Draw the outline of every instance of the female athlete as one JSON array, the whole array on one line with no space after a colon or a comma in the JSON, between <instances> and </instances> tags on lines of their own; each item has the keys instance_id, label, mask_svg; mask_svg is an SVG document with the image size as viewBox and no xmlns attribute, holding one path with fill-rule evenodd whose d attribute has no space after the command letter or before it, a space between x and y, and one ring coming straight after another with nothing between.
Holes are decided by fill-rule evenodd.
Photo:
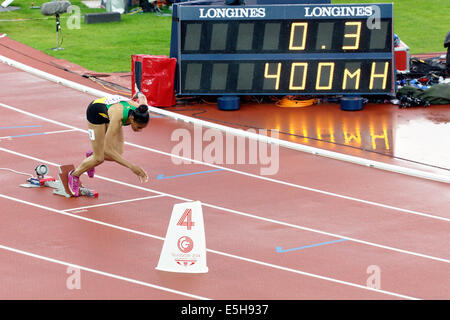
<instances>
[{"instance_id":1,"label":"female athlete","mask_svg":"<svg viewBox=\"0 0 450 320\"><path fill-rule=\"evenodd\" d=\"M75 169L68 173L68 186L71 193L75 196L79 196L80 180L80 176L86 171L91 178L94 176L95 168L106 160L113 161L128 168L139 177L141 182L147 182L148 178L147 173L140 167L128 161L122 157L124 140L123 135L123 126L130 126L134 132L139 132L148 125L149 117L147 102L145 95L138 91L132 99L138 98L138 102L131 100L125 100L119 96L113 96L105 98L99 98L90 103L86 112L88 124L88 130L93 151L86 153L87 158Z\"/></svg>"}]
</instances>

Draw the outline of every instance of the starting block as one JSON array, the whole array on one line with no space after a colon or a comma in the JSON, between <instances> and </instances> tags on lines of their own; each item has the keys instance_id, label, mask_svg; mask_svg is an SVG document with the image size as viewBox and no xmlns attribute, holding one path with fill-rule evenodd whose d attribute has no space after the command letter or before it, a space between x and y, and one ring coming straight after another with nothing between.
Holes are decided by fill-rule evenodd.
<instances>
[{"instance_id":1,"label":"starting block","mask_svg":"<svg viewBox=\"0 0 450 320\"><path fill-rule=\"evenodd\" d=\"M68 174L70 171L75 169L73 165L64 165L59 167L59 180L57 180L53 177L49 176L38 176L37 178L33 177L27 179L28 184L22 184L21 187L50 187L54 189L53 194L64 196L68 198L73 197L68 187ZM86 196L94 198L98 198L98 192L85 187L81 185L80 188L80 196Z\"/></svg>"},{"instance_id":2,"label":"starting block","mask_svg":"<svg viewBox=\"0 0 450 320\"><path fill-rule=\"evenodd\" d=\"M68 187L68 173L73 170L75 169L74 165L62 165L64 166L60 166L59 170L60 186L54 190L53 191L54 194L61 195L67 197L73 197ZM89 189L81 185L80 188L80 196L87 196L95 198L98 198L98 193L94 190Z\"/></svg>"},{"instance_id":3,"label":"starting block","mask_svg":"<svg viewBox=\"0 0 450 320\"><path fill-rule=\"evenodd\" d=\"M32 177L26 180L33 186L40 186L38 187L45 186L51 186L55 181L56 183L55 178L48 176L44 176L46 177L36 177L38 178Z\"/></svg>"}]
</instances>

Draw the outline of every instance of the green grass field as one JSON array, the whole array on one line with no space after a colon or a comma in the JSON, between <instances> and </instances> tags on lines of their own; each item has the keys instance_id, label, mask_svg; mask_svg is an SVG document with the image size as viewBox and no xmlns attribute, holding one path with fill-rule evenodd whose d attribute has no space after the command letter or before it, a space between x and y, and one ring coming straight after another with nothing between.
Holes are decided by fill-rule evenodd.
<instances>
[{"instance_id":1,"label":"green grass field","mask_svg":"<svg viewBox=\"0 0 450 320\"><path fill-rule=\"evenodd\" d=\"M69 28L67 23L71 21L71 14L62 14L61 22L63 41L62 46L65 50L57 51L50 50L56 46L56 25L55 18L43 16L39 9L30 8L32 0L15 0L10 6L18 6L20 10L0 13L0 32L5 33L11 38L58 58L67 60L96 72L128 72L131 68L131 54L169 55L171 27L171 16L159 16L153 13L129 14L123 14L121 22L97 24L85 24L82 17L79 29ZM372 1L362 0L333 0L332 3L373 3L394 2L394 31L410 47L411 53L444 52L443 43L445 36L450 29L450 0L402 0L390 1L376 0ZM81 15L91 12L105 12L105 9L90 9L79 0L70 1L81 9ZM34 6L39 6L51 0L34 0Z\"/></svg>"},{"instance_id":2,"label":"green grass field","mask_svg":"<svg viewBox=\"0 0 450 320\"><path fill-rule=\"evenodd\" d=\"M4 13L0 13L0 32L5 33L11 38L58 58L67 60L82 66L90 70L98 72L126 72L131 70L131 54L140 54L169 55L171 27L171 16L158 16L154 13L128 14L123 14L120 22L93 24L85 24L82 16L80 20L80 28L76 29L68 26L68 22L74 22L69 13L61 15L61 23L63 42L61 46L65 50L55 51L50 49L56 47L56 17L48 17L41 14L40 9L30 9L31 0L15 0L10 6L20 6L21 10ZM82 15L92 12L105 12L105 9L90 9L78 0L72 0L71 4L80 7ZM35 7L52 0L39 0L34 2Z\"/></svg>"}]
</instances>

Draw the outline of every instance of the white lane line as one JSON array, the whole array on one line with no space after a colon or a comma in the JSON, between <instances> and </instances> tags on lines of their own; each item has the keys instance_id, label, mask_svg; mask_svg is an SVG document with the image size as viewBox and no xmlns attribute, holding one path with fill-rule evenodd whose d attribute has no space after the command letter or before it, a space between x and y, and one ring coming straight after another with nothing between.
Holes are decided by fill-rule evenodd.
<instances>
[{"instance_id":1,"label":"white lane line","mask_svg":"<svg viewBox=\"0 0 450 320\"><path fill-rule=\"evenodd\" d=\"M273 268L302 275L320 279L354 287L384 294L390 295L401 298L412 300L422 300L419 298L414 297L383 290L369 287L349 282L328 277L314 274L290 268L277 265L256 260L242 257L209 249L207 251L218 254L248 262L253 263L271 268Z\"/></svg>"},{"instance_id":2,"label":"white lane line","mask_svg":"<svg viewBox=\"0 0 450 320\"><path fill-rule=\"evenodd\" d=\"M307 191L318 193L329 196L343 199L383 208L392 210L416 215L429 218L450 222L450 218L443 217L412 210L402 208L384 204L376 202L343 195L314 188L308 187L267 177L240 171L212 164L203 163L203 162L192 159L174 155L158 150L142 146L137 145L130 143L126 144L145 150L161 154L168 156L172 156L177 158L194 162L194 163L207 165L215 168L219 168L233 173L243 175L254 178L295 188Z\"/></svg>"},{"instance_id":3,"label":"white lane line","mask_svg":"<svg viewBox=\"0 0 450 320\"><path fill-rule=\"evenodd\" d=\"M367 245L411 255L433 260L448 263L450 263L450 260L401 249L362 240L328 232L280 221L274 219L266 218L243 212L218 206L202 202L202 205L208 207L227 212L247 217L288 227L330 236L340 238ZM96 177L103 180L136 189L155 193L183 201L193 201L193 200L175 195L131 184L110 178L97 175ZM0 147L0 151L4 151L19 156L58 167L59 165L45 160L30 156Z\"/></svg>"},{"instance_id":4,"label":"white lane line","mask_svg":"<svg viewBox=\"0 0 450 320\"><path fill-rule=\"evenodd\" d=\"M137 198L124 200L111 202L104 203L93 205L80 207L72 208L61 210L62 211L72 211L86 209L94 208L98 207L107 206L125 203L137 201L152 199L157 198L164 197L164 195L157 195L153 196L150 196Z\"/></svg>"},{"instance_id":5,"label":"white lane line","mask_svg":"<svg viewBox=\"0 0 450 320\"><path fill-rule=\"evenodd\" d=\"M38 259L66 266L75 268L89 272L107 277L112 278L147 287L187 297L195 299L204 300L211 300L211 299L177 290L172 289L165 287L141 281L126 277L106 272L75 264L47 257L29 252L21 250L0 244L0 249L2 249L19 254Z\"/></svg>"},{"instance_id":6,"label":"white lane line","mask_svg":"<svg viewBox=\"0 0 450 320\"><path fill-rule=\"evenodd\" d=\"M413 297L392 292L365 286L354 283L323 276L302 271L273 264L261 261L213 250L207 248L207 251L213 253L231 258L256 264L271 268L289 272L298 274L327 281L371 291L407 299L419 299ZM119 230L124 231L159 240L165 240L165 238L131 229L118 226L93 219L72 214L48 207L30 202L5 195L0 194L0 197L3 198L52 212L93 223Z\"/></svg>"},{"instance_id":7,"label":"white lane line","mask_svg":"<svg viewBox=\"0 0 450 320\"><path fill-rule=\"evenodd\" d=\"M257 141L276 144L283 147L320 156L378 169L411 176L418 178L432 180L446 183L450 183L450 176L446 175L430 173L430 172L399 166L349 155L309 146L263 135L253 133L239 129L233 128L207 121L198 119L155 107L149 105L149 111L177 120L180 119L188 123L210 128L217 129L223 132L230 133ZM0 61L14 67L39 77L97 97L110 96L111 94L103 91L97 90L87 86L56 76L35 68L26 65L9 58L0 55Z\"/></svg>"},{"instance_id":8,"label":"white lane line","mask_svg":"<svg viewBox=\"0 0 450 320\"><path fill-rule=\"evenodd\" d=\"M180 159L203 165L221 169L230 172L258 179L299 189L322 194L329 196L365 204L384 208L396 211L420 216L438 220L450 222L450 218L443 217L425 213L384 204L367 200L360 199L355 197L347 196L314 188L304 186L275 179L257 175L245 172L200 161L172 154L152 148L146 147L131 143L125 141L125 144L148 151L157 153L163 155ZM53 120L34 114L22 110L11 106L0 103L0 106L17 112L65 127L70 128L76 131L87 133L87 130L82 129Z\"/></svg>"}]
</instances>

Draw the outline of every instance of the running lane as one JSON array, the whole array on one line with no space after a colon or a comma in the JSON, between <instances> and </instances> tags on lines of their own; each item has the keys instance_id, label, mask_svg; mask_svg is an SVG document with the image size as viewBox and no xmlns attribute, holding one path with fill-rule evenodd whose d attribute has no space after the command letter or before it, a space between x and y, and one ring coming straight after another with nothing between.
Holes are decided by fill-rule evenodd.
<instances>
[{"instance_id":1,"label":"running lane","mask_svg":"<svg viewBox=\"0 0 450 320\"><path fill-rule=\"evenodd\" d=\"M314 156L286 149L279 149L279 171L273 176L260 176L263 164L224 165L219 168L200 163L176 165L171 157L161 152L171 152L178 142L169 139L174 132L187 132L194 138L196 129L192 125L154 116L146 133L137 134L125 129L125 155L132 161L143 164L150 174L151 181L142 186L129 170L107 162L98 169L98 179L82 180L99 190L101 197L96 203L89 199L67 199L53 196L45 190L24 190L17 187L24 177L10 173L1 176L7 182L1 193L16 200L1 200L4 205L26 201L53 209L64 210L99 204L106 205L73 211L76 215L90 217L164 238L172 205L183 200L202 200L204 207L210 273L201 277L215 281L223 294L219 294L210 287L201 287L193 293L214 298L288 299L317 298L337 298L343 289L348 298L394 297L350 285L366 286L367 268L374 265L382 269L382 290L422 298L440 298L448 294L449 251L442 244L448 242L449 224L447 185ZM3 76L0 81L0 114L8 125L1 141L3 163L12 169L30 172L36 163L34 157L55 164L79 163L89 145L84 114L85 108L93 97L38 78L2 65L0 71L25 84L33 84L25 97L18 88L10 87ZM89 250L84 252L68 240L63 232L56 235L69 247L64 249L43 245L40 249L32 245L48 232L31 233L28 242L8 231L17 221L30 221L31 225L51 224L54 219L58 229L77 231L80 221L66 223L67 216L58 217L44 208L37 209L42 216L50 216L48 221L36 221L36 208L29 212L26 206L16 215L17 206L11 206L4 239L7 245L60 259L72 259L71 263L87 262L93 267L166 285L184 275L164 275L161 283L153 276L162 274L153 270L162 244L161 240L138 239L146 244L134 247L133 234L110 235L116 232L106 229L97 232L108 239L124 236L124 246L130 249L125 255L113 256L112 243L102 242L97 250L108 248L111 256L95 258ZM248 288L238 293L229 288L239 286L236 282L220 282L221 276L226 280L237 278L232 274L241 274L240 286ZM131 258L144 250L151 247L151 254L135 262ZM126 201L146 197L150 199L107 205L114 201ZM283 288L282 292L268 293L276 284ZM299 293L294 289L301 284L306 290ZM309 245L317 246L284 252L283 249L303 248ZM131 261L135 263L120 266L119 261ZM190 289L189 285L181 285L176 289ZM204 140L202 150L207 149L209 142ZM221 252L240 257L231 259ZM144 268L149 274L150 279L144 278ZM337 285L336 279L349 283ZM326 281L316 276L331 277ZM247 140L246 153L250 152Z\"/></svg>"}]
</instances>

